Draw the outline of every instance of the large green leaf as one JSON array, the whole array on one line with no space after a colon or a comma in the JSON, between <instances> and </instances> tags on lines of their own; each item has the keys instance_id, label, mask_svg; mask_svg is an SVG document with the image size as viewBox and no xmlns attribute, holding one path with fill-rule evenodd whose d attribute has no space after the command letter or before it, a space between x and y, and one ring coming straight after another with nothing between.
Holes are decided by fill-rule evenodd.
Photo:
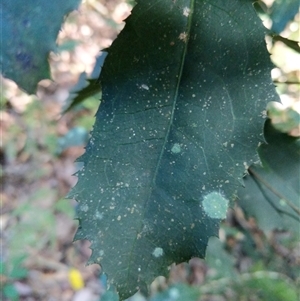
<instances>
[{"instance_id":1,"label":"large green leaf","mask_svg":"<svg viewBox=\"0 0 300 301\"><path fill-rule=\"evenodd\" d=\"M139 0L126 22L126 26L109 49L100 77L102 88L102 101L86 152L79 160L84 162L84 168L78 172L78 182L70 195L79 202L78 217L80 224L75 239L89 239L93 251L89 263L99 263L108 275L109 283L115 285L122 299L127 298L139 289L144 291L157 275L167 275L169 264L186 261L195 256L204 257L209 237L217 236L220 220L225 218L229 201L236 192L247 166L257 159L255 149L262 139L263 112L267 101L277 99L270 77L271 64L265 47L263 27L248 0L213 0L208 1L166 0L153 1Z\"/></svg>"},{"instance_id":2,"label":"large green leaf","mask_svg":"<svg viewBox=\"0 0 300 301\"><path fill-rule=\"evenodd\" d=\"M300 138L291 137L274 129L269 119L265 126L265 136L268 144L264 144L259 147L259 154L263 165L252 165L249 170L250 174L245 179L245 188L239 189L239 203L248 216L254 216L257 220L259 226L267 233L275 229L288 229L296 235L300 236L300 201L299 197L300 193L300 187L299 183L300 175Z\"/></svg>"},{"instance_id":3,"label":"large green leaf","mask_svg":"<svg viewBox=\"0 0 300 301\"><path fill-rule=\"evenodd\" d=\"M38 82L43 79L50 78L48 59L49 52L56 49L55 41L65 15L77 8L81 0L67 0L63 1L57 0L52 1L40 0L12 0L1 0L0 20L1 19L0 25L1 39L0 54L1 72L4 76L13 80L23 89L29 93L34 93Z\"/></svg>"}]
</instances>

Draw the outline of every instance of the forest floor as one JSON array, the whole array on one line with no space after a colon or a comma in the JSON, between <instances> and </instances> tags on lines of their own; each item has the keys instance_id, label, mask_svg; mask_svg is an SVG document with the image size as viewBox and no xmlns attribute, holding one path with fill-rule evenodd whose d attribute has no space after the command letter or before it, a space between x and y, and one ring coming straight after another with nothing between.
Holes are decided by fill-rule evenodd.
<instances>
[{"instance_id":1,"label":"forest floor","mask_svg":"<svg viewBox=\"0 0 300 301\"><path fill-rule=\"evenodd\" d=\"M50 59L53 81L45 80L40 83L37 94L29 96L23 92L11 81L2 78L3 97L1 103L5 109L1 110L0 123L2 142L0 150L1 175L1 255L0 259L3 263L0 280L6 291L3 300L18 300L35 301L39 300L60 301L89 301L98 300L105 290L105 280L98 265L85 265L91 253L89 241L72 241L79 222L75 221L76 202L64 198L77 180L73 175L77 167L75 161L84 151L87 136L92 127L99 100L95 97L90 98L80 106L65 114L61 114L70 90L76 83L81 72L91 73L97 56L101 50L109 46L123 26L122 20L130 14L130 5L119 0L85 1L78 11L72 12L67 19L58 37L58 53L51 53ZM268 270L270 265L278 269L288 270L293 266L300 265L299 245L285 246L278 244L277 240L289 236L288 232L275 232L268 237L259 229L253 219L246 219L242 211L237 208L228 214L228 218L220 231L220 237L227 250L234 258L233 266L241 274L254 267ZM194 259L188 264L184 264L171 268L170 279L158 278L152 286L153 293L173 283L182 282L197 285L203 284L208 276L214 273L214 269L203 260ZM278 81L286 75L295 76L293 60L281 47L273 48L276 63L281 68L274 68L272 75ZM290 101L298 98L299 86L279 84L278 88L283 100ZM214 301L231 300L233 291L224 294L209 295L206 300ZM250 235L251 253L244 252L245 232ZM257 300L245 296L244 300ZM254 262L255 256L259 260Z\"/></svg>"}]
</instances>

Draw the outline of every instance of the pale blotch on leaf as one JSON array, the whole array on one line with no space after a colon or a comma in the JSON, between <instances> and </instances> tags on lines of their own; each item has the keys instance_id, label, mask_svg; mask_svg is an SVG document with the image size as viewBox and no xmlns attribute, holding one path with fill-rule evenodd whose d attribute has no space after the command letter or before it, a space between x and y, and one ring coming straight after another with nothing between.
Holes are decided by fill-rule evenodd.
<instances>
[{"instance_id":1,"label":"pale blotch on leaf","mask_svg":"<svg viewBox=\"0 0 300 301\"><path fill-rule=\"evenodd\" d=\"M279 204L284 207L285 206L287 205L286 201L284 199L280 199Z\"/></svg>"},{"instance_id":2,"label":"pale blotch on leaf","mask_svg":"<svg viewBox=\"0 0 300 301\"><path fill-rule=\"evenodd\" d=\"M95 216L96 219L101 220L103 219L103 213L102 213L98 211L96 211Z\"/></svg>"},{"instance_id":3,"label":"pale blotch on leaf","mask_svg":"<svg viewBox=\"0 0 300 301\"><path fill-rule=\"evenodd\" d=\"M187 43L188 39L188 34L186 32L182 32L182 34L181 32L178 38L184 42Z\"/></svg>"},{"instance_id":4,"label":"pale blotch on leaf","mask_svg":"<svg viewBox=\"0 0 300 301\"><path fill-rule=\"evenodd\" d=\"M183 11L183 15L187 17L189 16L191 11L190 8L186 7L184 7Z\"/></svg>"},{"instance_id":5,"label":"pale blotch on leaf","mask_svg":"<svg viewBox=\"0 0 300 301\"><path fill-rule=\"evenodd\" d=\"M153 256L157 258L162 256L163 254L163 249L159 247L156 247L152 253Z\"/></svg>"},{"instance_id":6,"label":"pale blotch on leaf","mask_svg":"<svg viewBox=\"0 0 300 301\"><path fill-rule=\"evenodd\" d=\"M218 192L212 192L205 196L202 203L203 208L205 212L209 217L217 219L222 219L226 218L227 208L228 210L229 201L225 198Z\"/></svg>"},{"instance_id":7,"label":"pale blotch on leaf","mask_svg":"<svg viewBox=\"0 0 300 301\"><path fill-rule=\"evenodd\" d=\"M172 148L171 151L172 153L176 154L181 152L181 148L180 144L176 143L175 143Z\"/></svg>"},{"instance_id":8,"label":"pale blotch on leaf","mask_svg":"<svg viewBox=\"0 0 300 301\"><path fill-rule=\"evenodd\" d=\"M80 210L84 212L87 212L89 208L87 204L82 205L80 206Z\"/></svg>"}]
</instances>

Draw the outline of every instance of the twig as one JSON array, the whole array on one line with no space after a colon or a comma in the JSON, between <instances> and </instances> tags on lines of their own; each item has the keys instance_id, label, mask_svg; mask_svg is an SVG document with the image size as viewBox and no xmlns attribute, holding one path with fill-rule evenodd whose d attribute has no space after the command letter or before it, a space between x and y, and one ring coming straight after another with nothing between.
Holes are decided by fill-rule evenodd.
<instances>
[{"instance_id":1,"label":"twig","mask_svg":"<svg viewBox=\"0 0 300 301\"><path fill-rule=\"evenodd\" d=\"M279 198L284 200L300 217L300 209L296 207L293 203L284 197L281 193L276 190L269 184L257 173L250 167L248 170L250 174L254 176L254 178L256 178L264 185L274 194Z\"/></svg>"}]
</instances>

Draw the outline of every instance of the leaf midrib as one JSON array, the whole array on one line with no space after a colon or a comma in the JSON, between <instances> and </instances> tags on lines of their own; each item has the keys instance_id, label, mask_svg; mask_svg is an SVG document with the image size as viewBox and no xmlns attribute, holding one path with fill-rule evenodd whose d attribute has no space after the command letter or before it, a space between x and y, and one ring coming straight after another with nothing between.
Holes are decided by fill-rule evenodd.
<instances>
[{"instance_id":1,"label":"leaf midrib","mask_svg":"<svg viewBox=\"0 0 300 301\"><path fill-rule=\"evenodd\" d=\"M187 35L187 41L179 41L186 44L185 45L182 55L179 70L179 74L176 85L176 88L173 99L174 99L170 120L168 126L163 144L161 150L157 163L155 171L152 180L152 185L149 189L148 197L145 203L144 210L142 214L140 230L141 230L143 226L142 222L144 219L146 211L146 205L149 201L153 190L156 185L156 179L160 166L161 161L164 153L173 122L177 101L179 90L183 72L189 42L190 34L192 23L194 12L194 4L195 0L191 0L189 9L190 9L188 17L187 15L188 22L187 20L186 32L184 31ZM130 258L129 262L128 273L127 279L128 279L131 268L132 259ZM133 244L132 250L134 250L137 240L137 236ZM131 257L134 252L131 252Z\"/></svg>"},{"instance_id":2,"label":"leaf midrib","mask_svg":"<svg viewBox=\"0 0 300 301\"><path fill-rule=\"evenodd\" d=\"M192 22L194 11L194 4L195 0L191 0L190 3L190 10L188 18L187 27L187 31L182 33L187 33L187 40L181 42L185 43L184 51L183 51L181 59L181 64L180 66L178 79L177 81L175 93L173 99L174 99L170 120L168 127L162 147L156 168L152 179L152 183L153 187L155 187L155 183L158 172L163 154L164 154L165 149L173 122L175 110L176 108L178 95L183 72L188 45L189 41Z\"/></svg>"}]
</instances>

